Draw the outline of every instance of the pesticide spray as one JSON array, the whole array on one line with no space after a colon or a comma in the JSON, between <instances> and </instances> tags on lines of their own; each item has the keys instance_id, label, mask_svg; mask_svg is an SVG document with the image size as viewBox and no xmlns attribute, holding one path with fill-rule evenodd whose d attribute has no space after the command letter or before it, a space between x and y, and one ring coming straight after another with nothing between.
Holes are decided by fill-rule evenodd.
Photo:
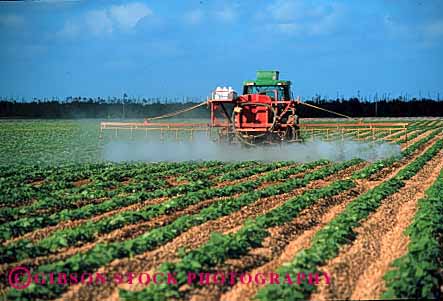
<instances>
[{"instance_id":1,"label":"pesticide spray","mask_svg":"<svg viewBox=\"0 0 443 301\"><path fill-rule=\"evenodd\" d=\"M204 137L197 137L190 141L166 141L162 142L137 140L119 141L109 141L104 146L103 159L116 162L131 161L144 161L148 162L165 161L215 160L224 161L244 161L249 160L272 161L291 160L299 162L308 162L323 159L334 161L341 161L359 158L368 161L375 161L400 154L400 146L381 142L359 142L350 140L324 141L313 141L302 143L296 143L257 147L246 147L234 144L221 144L213 142Z\"/></svg>"}]
</instances>

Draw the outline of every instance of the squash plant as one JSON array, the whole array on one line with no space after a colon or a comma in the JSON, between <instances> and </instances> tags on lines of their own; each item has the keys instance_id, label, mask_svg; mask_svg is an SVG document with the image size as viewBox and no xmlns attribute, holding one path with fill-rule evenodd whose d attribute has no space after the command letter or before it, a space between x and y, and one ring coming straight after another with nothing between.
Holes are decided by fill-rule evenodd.
<instances>
[{"instance_id":1,"label":"squash plant","mask_svg":"<svg viewBox=\"0 0 443 301\"><path fill-rule=\"evenodd\" d=\"M357 235L354 231L369 214L377 209L381 205L382 200L393 194L405 185L405 181L409 179L413 176L431 159L443 148L443 141L439 140L421 156L400 171L396 176L361 195L347 205L343 212L342 212L314 235L310 247L300 252L294 257L292 261L278 268L277 272L281 274L289 273L296 274L300 272L309 273L319 272L318 267L337 255L342 245L347 244L353 241ZM308 299L311 293L315 290L315 286L304 283L298 286L280 285L268 285L258 291L257 298L261 300L285 300L290 296L295 299L299 298Z\"/></svg>"},{"instance_id":2,"label":"squash plant","mask_svg":"<svg viewBox=\"0 0 443 301\"><path fill-rule=\"evenodd\" d=\"M441 300L442 296L441 288L443 285L443 254L442 250L443 240L443 169L439 176L432 186L426 192L426 196L418 202L418 209L413 221L404 233L410 237L410 242L408 246L408 253L392 263L393 270L387 272L384 277L387 290L383 293L382 298L389 299L405 298L416 299L430 299Z\"/></svg>"}]
</instances>

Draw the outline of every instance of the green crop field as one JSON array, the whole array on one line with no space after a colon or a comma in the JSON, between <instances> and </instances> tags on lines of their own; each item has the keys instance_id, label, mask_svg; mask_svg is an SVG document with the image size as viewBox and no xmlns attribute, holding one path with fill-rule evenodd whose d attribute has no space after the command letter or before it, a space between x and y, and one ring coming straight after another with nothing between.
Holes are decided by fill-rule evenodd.
<instances>
[{"instance_id":1,"label":"green crop field","mask_svg":"<svg viewBox=\"0 0 443 301\"><path fill-rule=\"evenodd\" d=\"M318 158L310 162L282 161L212 161L148 162L142 161L116 162L107 161L104 152L109 139L100 139L99 120L0 120L0 276L0 300L222 300L367 299L390 298L437 298L442 295L443 169L443 119L398 119L390 120L409 122L407 140L404 133L377 132L377 138L391 136L387 143L398 144L401 150L398 155L371 162L356 158L335 162ZM63 283L49 284L51 272L59 281L60 274L87 275L87 281L69 278ZM18 266L25 267L28 273L15 279L10 273ZM152 283L154 273L163 276L164 284ZM167 273L175 274L175 281L166 284ZM361 138L370 142L370 133L362 133ZM126 275L117 282L111 275ZM141 135L140 140L154 138Z\"/></svg>"}]
</instances>

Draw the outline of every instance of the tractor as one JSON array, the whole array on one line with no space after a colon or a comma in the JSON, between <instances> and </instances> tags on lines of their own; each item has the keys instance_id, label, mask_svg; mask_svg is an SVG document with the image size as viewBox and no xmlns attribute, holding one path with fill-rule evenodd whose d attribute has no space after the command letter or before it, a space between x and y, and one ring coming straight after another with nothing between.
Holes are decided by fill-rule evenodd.
<instances>
[{"instance_id":1,"label":"tractor","mask_svg":"<svg viewBox=\"0 0 443 301\"><path fill-rule=\"evenodd\" d=\"M244 81L242 95L238 96L234 93L224 95L208 100L211 113L211 127L221 127L219 134L221 139L231 143L237 140L246 145L252 145L266 143L271 143L302 141L299 130L299 118L296 113L296 105L297 101L292 99L291 86L291 82L286 80L279 80L279 71L257 71L257 79ZM220 122L218 116L222 115L224 120ZM216 92L212 96L217 96Z\"/></svg>"},{"instance_id":2,"label":"tractor","mask_svg":"<svg viewBox=\"0 0 443 301\"><path fill-rule=\"evenodd\" d=\"M311 103L303 102L298 98L294 99L291 90L291 81L279 79L279 71L257 71L255 80L247 80L243 82L242 94L238 95L232 88L224 88L218 87L207 100L190 107L174 112L154 117L145 118L144 122L100 122L100 133L102 138L105 131L115 131L117 137L120 130L129 130L132 138L135 131L145 131L146 135L152 131L160 132L160 140L170 133L178 139L180 137L179 133L186 132L192 138L196 132L206 132L218 142L237 143L248 146L267 145L295 142L302 142L307 138L311 139L334 140L340 139L367 140L377 141L386 137L394 137L396 133L403 132L407 140L407 123L391 123L387 122L367 123L334 111L319 107ZM349 120L344 123L301 123L296 109L301 105L324 111ZM173 122L163 123L156 120L171 118L196 109L202 106L208 106L210 113L210 123L181 123Z\"/></svg>"}]
</instances>

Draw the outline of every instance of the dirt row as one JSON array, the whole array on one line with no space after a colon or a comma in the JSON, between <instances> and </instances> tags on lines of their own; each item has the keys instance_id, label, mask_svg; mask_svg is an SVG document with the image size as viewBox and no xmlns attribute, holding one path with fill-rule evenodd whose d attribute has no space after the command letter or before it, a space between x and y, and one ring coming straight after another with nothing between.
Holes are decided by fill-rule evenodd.
<instances>
[{"instance_id":1,"label":"dirt row","mask_svg":"<svg viewBox=\"0 0 443 301\"><path fill-rule=\"evenodd\" d=\"M79 208L91 204L97 204L101 203L110 199L109 197L100 197L102 198L88 199L82 198L78 200L72 202L75 208ZM59 207L53 207L49 206L51 207L34 209L33 212L33 216L49 215L57 212L63 209ZM104 188L104 190L108 191L112 191L118 188L126 185L134 181L130 178L124 178L115 186ZM72 182L73 186L76 188L92 183L92 179L86 178ZM14 206L17 208L25 208L30 206L39 200L33 197L32 202L23 202L18 206ZM56 189L49 192L52 193L55 191L63 191L64 194L77 195L80 193L78 192L72 193L71 188L67 188L63 189ZM36 183L41 184L46 180L38 180L38 181L30 183L31 185L36 186L35 182ZM170 180L169 185L174 177L168 177L167 181ZM119 196L124 196L126 193L120 193ZM199 168L202 170L207 168Z\"/></svg>"},{"instance_id":2,"label":"dirt row","mask_svg":"<svg viewBox=\"0 0 443 301\"><path fill-rule=\"evenodd\" d=\"M443 152L441 152L426 164L424 168L411 179L406 181L406 185L398 192L384 200L380 208L362 223L355 231L358 235L356 241L342 249L337 257L327 263L321 270L333 275L331 285L327 286L321 285L317 293L312 296L311 300L344 299L378 299L384 288L383 276L389 269L389 265L393 260L406 254L409 241L408 237L404 235L404 231L412 221L416 211L417 201L424 196L425 191L437 178L443 166Z\"/></svg>"},{"instance_id":3,"label":"dirt row","mask_svg":"<svg viewBox=\"0 0 443 301\"><path fill-rule=\"evenodd\" d=\"M177 259L176 252L181 246L190 249L198 247L208 239L210 233L214 231L226 231L232 229L241 225L245 218L241 218L242 213L238 213L240 216L233 215L193 228L180 236L173 241L153 251L138 256L134 259L124 259L113 262L110 266L100 269L101 272L113 272L118 271L122 272L130 270L141 271L148 271L153 269L161 263L165 261L173 261ZM78 289L73 289L62 297L73 300L92 298L104 298L108 300L111 295L111 300L118 300L118 294L116 288L111 287L105 288L101 287L95 290L89 287L81 287ZM382 179L372 180L370 184L361 183L361 191L356 190L357 194L361 193L379 184L383 181L394 176L401 166L393 170L389 170L388 173L381 172ZM334 208L324 216L332 218L342 210L346 203L343 198L339 198L341 202L325 201ZM298 226L303 232L301 237L305 237L307 243L309 243L309 236L306 236L307 230L306 223L305 226ZM430 147L431 143L426 146L410 159L402 163L410 162L423 151ZM356 196L355 191L347 196L346 200L350 201ZM121 286L126 289L140 289L133 285L129 286ZM269 252L275 255L275 248ZM194 297L190 296L191 299L199 295L197 291ZM312 226L316 222L307 222ZM216 296L215 291L210 294ZM289 230L291 226L285 226L281 228L288 227ZM283 229L281 233L287 233ZM317 232L313 230L312 235ZM202 295L208 296L206 292ZM337 212L332 215L331 212ZM107 292L110 288L111 292ZM260 265L260 260L257 265Z\"/></svg>"},{"instance_id":4,"label":"dirt row","mask_svg":"<svg viewBox=\"0 0 443 301\"><path fill-rule=\"evenodd\" d=\"M171 197L159 197L161 198L149 199L141 202L116 209L97 215L91 218L71 220L60 222L59 224L35 230L18 237L9 240L4 243L5 244L22 239L26 239L31 241L35 241L40 240L50 235L54 232L57 231L76 227L85 223L89 221L96 222L104 218L109 217L116 214L127 211L138 210L146 206L159 204L165 201ZM221 182L216 186L220 187L232 185L235 183L245 182L257 178L265 173L261 173L238 180L229 181ZM291 167L294 165L279 168L274 170L274 172L280 170L286 169ZM176 197L181 195L177 195Z\"/></svg>"},{"instance_id":5,"label":"dirt row","mask_svg":"<svg viewBox=\"0 0 443 301\"><path fill-rule=\"evenodd\" d=\"M386 141L392 141L392 142L396 141L401 138L396 139L398 138L391 139L391 137L395 136L399 134L399 131L396 131L391 134L387 135L383 137L380 138ZM407 134L410 135L416 132L418 130L414 130ZM403 134L401 137L404 136Z\"/></svg>"},{"instance_id":6,"label":"dirt row","mask_svg":"<svg viewBox=\"0 0 443 301\"><path fill-rule=\"evenodd\" d=\"M225 200L225 199L238 197L241 194L236 194L228 197L221 197L209 199L203 201L172 213L156 217L150 220L124 226L111 232L99 237L98 240L81 245L71 247L64 249L60 249L58 253L47 256L38 257L27 259L17 263L13 263L12 265L28 266L37 266L64 259L79 253L83 253L91 249L98 243L106 243L131 239L144 233L154 228L163 226L173 221L182 215L193 214L210 205L216 202ZM293 175L289 178L303 178L306 174L323 167L324 166L318 166L314 168L304 172ZM275 184L275 182L269 182L259 186L256 190L262 189L270 185ZM5 263L0 269L0 271L8 269L10 265ZM260 173L245 179L255 179L264 173ZM226 186L230 185L231 181L225 184ZM284 167L284 169L290 168L289 165L288 167ZM163 198L165 202L168 198Z\"/></svg>"},{"instance_id":7,"label":"dirt row","mask_svg":"<svg viewBox=\"0 0 443 301\"><path fill-rule=\"evenodd\" d=\"M321 199L315 204L304 210L293 220L282 226L275 227L268 229L271 235L264 240L262 247L253 249L245 256L239 259L233 259L226 261L223 266L218 267L218 270L233 271L237 273L245 272L249 271L253 274L260 273L267 273L270 271L275 271L279 262L275 260L283 255L292 241L297 241L306 234L325 223L339 212L353 199L362 192L358 189L352 189L333 197ZM252 284L250 285L238 283L232 287L226 286L208 286L201 289L195 289L189 292L186 299L195 300L245 300L255 295L257 287ZM302 247L302 244L297 243L296 247Z\"/></svg>"},{"instance_id":8,"label":"dirt row","mask_svg":"<svg viewBox=\"0 0 443 301\"><path fill-rule=\"evenodd\" d=\"M411 132L401 136L394 140L391 141L394 143L398 143L402 141L407 137L408 137L408 139L407 141L400 144L402 150L403 150L417 141L421 140L420 139L425 137L431 133L431 131L429 130L423 132L416 137L412 139L409 138L412 135L420 131L421 130L415 130Z\"/></svg>"},{"instance_id":9,"label":"dirt row","mask_svg":"<svg viewBox=\"0 0 443 301\"><path fill-rule=\"evenodd\" d=\"M339 202L330 201L330 206L325 206L319 205L328 201L323 200L319 203L318 214L314 213L305 217L305 215L309 209L304 211L299 217L294 219L292 222L277 229L271 229L273 235L267 240L263 248L251 251L248 256L235 261L236 265L227 268L237 271L251 271L252 274L274 271L280 266L286 262L290 261L298 252L309 247L312 237L323 227L341 212L356 196L361 194L389 179L396 175L404 165L396 168L375 181L370 181L360 182L358 186L350 192L345 193L339 196ZM253 285L237 284L230 290L222 294L222 290L229 288L216 286L208 290L208 288L194 292L188 299L195 300L204 300L204 296L210 295L214 297L208 300L221 300L225 301L236 300L246 300L253 297L257 292L260 287ZM326 298L345 299L351 297L340 295L326 296ZM325 268L321 270L327 272L334 277L335 273L329 269ZM320 296L316 295L311 300L319 300ZM294 234L290 229L301 229ZM421 153L425 151L432 145L429 144ZM259 261L268 261L264 265ZM257 253L265 258L261 257L257 258ZM363 266L367 262L359 262ZM406 163L411 162L414 158L405 162ZM312 227L303 227L308 224ZM353 296L352 299L358 299Z\"/></svg>"},{"instance_id":10,"label":"dirt row","mask_svg":"<svg viewBox=\"0 0 443 301\"><path fill-rule=\"evenodd\" d=\"M433 126L440 125L441 121L442 120L437 120L439 119L435 120L429 123L429 126Z\"/></svg>"},{"instance_id":11,"label":"dirt row","mask_svg":"<svg viewBox=\"0 0 443 301\"><path fill-rule=\"evenodd\" d=\"M106 267L102 267L99 271L109 274L130 271L137 272L148 271L154 269L163 262L176 260L179 248L193 249L199 247L208 240L212 232L225 232L231 229L241 226L247 218L255 217L264 213L284 203L287 199L300 194L308 190L325 186L331 182L338 178L346 178L356 170L361 168L367 164L363 163L356 166L354 166L322 180L314 181L306 187L300 188L288 193L277 196L262 199L230 215L203 224L192 228L182 234L170 242L156 249L137 256L131 259L127 258L115 261ZM102 299L111 300L118 299L118 292L117 287L110 285L102 285L99 287L81 287L73 288L63 296L62 300L76 300L80 299L85 300ZM129 289L136 289L136 285L132 285Z\"/></svg>"},{"instance_id":12,"label":"dirt row","mask_svg":"<svg viewBox=\"0 0 443 301\"><path fill-rule=\"evenodd\" d=\"M203 233L202 236L206 235L205 232L209 233L213 231L217 231L217 227L212 224L203 227L194 227L199 228L183 239L181 244L186 247L191 248L197 247L205 241L199 242L201 238L195 237ZM326 216L330 214L331 208L338 208L337 210L342 211L340 208L344 206L343 199L352 199L355 195L360 193L357 189L349 194L348 196L343 195L339 198L328 200L322 200L324 206L321 206L315 210L319 210L321 212L326 212ZM315 226L315 217L310 220L306 219L305 225L298 223L300 224L291 225L294 227L295 239L301 232L303 236L305 232L307 232L309 228ZM90 286L86 288L83 288L83 295L82 292L82 288L81 287L78 293L71 292L72 296L72 299L79 299L86 300L92 296L93 296L93 292L89 293L91 290ZM149 225L145 223L144 224L127 226L129 227L124 231L128 237L132 237L132 232L142 231L142 229L148 229L153 226L159 226L157 225ZM284 239L288 234L288 233L292 233L290 225L287 231L283 230L275 230L276 232L272 234L281 239L276 240L275 243L279 241ZM271 206L267 207L257 207L249 213L252 217L255 212L260 212L260 214L274 208ZM241 224L244 218L240 216L240 221L237 226L230 226L226 227L226 224L218 228L222 231L228 228L233 229ZM158 258L151 261L152 263L150 266L154 268L159 263L164 261L165 259L161 258ZM125 263L126 259L121 261L124 263L121 266L124 272L131 270L132 271L130 267ZM276 198L274 205L275 206L282 203L286 199L280 199ZM226 218L225 222L231 222L231 219L236 219L231 216ZM275 245L272 241L266 243L271 247ZM266 253L266 251L255 250L260 256L260 252ZM174 260L176 254L173 254L172 259L166 259L167 260ZM115 296L117 290L113 290L112 295ZM161 250L155 250L160 256ZM103 286L99 286L98 290L103 290ZM320 180L317 184L320 185L326 185L325 183L321 184ZM295 191L300 193L306 190ZM143 260L136 263L139 264L144 261ZM141 271L146 271L146 269L142 268ZM294 236L291 236L290 239L294 239ZM271 254L275 250L271 249ZM94 298L97 296L103 296L101 295L95 295ZM307 187L311 189L316 187ZM309 216L309 212L305 214L308 214L305 216ZM146 253L140 256L146 256ZM195 211L190 211L188 212L192 213ZM191 232L194 228L193 229L186 232ZM299 229L297 233L295 230L297 229ZM270 200L265 200L266 203ZM198 207L194 209L199 210ZM277 234L281 232L280 236ZM254 255L252 251L251 256ZM197 293L193 298L198 295ZM164 219L166 217L160 217ZM219 220L217 224L221 222ZM125 234L122 234L122 238ZM112 240L112 237L108 238ZM192 298L192 295L188 296ZM311 213L312 217L314 215ZM178 248L174 249L177 250ZM69 294L65 295L68 296ZM251 261L254 262L254 260Z\"/></svg>"}]
</instances>

